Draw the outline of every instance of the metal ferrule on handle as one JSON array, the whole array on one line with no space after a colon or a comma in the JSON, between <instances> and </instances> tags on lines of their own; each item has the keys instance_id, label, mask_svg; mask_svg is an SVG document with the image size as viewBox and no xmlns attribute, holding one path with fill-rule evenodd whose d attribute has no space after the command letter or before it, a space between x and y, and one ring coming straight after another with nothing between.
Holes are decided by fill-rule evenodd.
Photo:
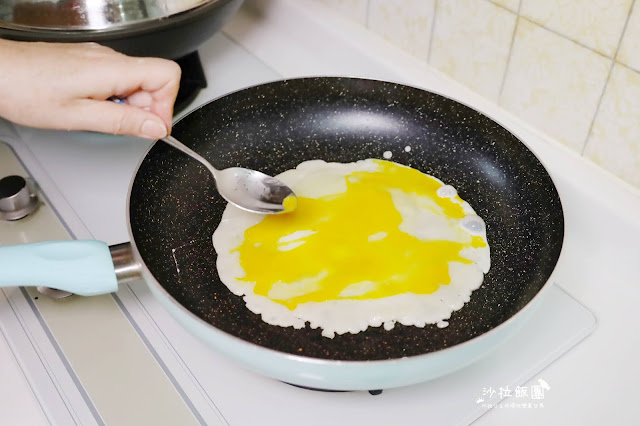
<instances>
[{"instance_id":1,"label":"metal ferrule on handle","mask_svg":"<svg viewBox=\"0 0 640 426\"><path fill-rule=\"evenodd\" d=\"M141 265L134 259L131 243L128 242L115 245L109 247L114 268L115 275L118 283L121 284L137 280L142 277L141 270Z\"/></svg>"}]
</instances>

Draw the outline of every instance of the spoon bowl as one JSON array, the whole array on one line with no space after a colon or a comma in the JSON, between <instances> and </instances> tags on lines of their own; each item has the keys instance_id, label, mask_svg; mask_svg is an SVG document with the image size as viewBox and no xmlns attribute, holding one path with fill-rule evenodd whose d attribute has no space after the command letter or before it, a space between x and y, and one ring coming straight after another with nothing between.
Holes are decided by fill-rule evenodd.
<instances>
[{"instance_id":1,"label":"spoon bowl","mask_svg":"<svg viewBox=\"0 0 640 426\"><path fill-rule=\"evenodd\" d=\"M238 167L234 167L221 170L216 169L205 159L172 136L169 135L161 140L197 160L209 170L215 179L218 192L226 200L240 209L259 214L275 214L286 213L294 210L297 204L297 199L293 191L281 181L258 171Z\"/></svg>"}]
</instances>

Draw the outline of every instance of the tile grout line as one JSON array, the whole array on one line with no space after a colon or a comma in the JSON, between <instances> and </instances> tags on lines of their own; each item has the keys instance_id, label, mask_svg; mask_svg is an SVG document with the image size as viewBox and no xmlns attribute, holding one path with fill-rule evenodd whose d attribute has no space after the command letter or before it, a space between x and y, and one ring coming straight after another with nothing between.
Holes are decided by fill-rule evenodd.
<instances>
[{"instance_id":1,"label":"tile grout line","mask_svg":"<svg viewBox=\"0 0 640 426\"><path fill-rule=\"evenodd\" d=\"M613 69L616 63L616 59L619 51L632 13L637 0L633 0L630 7L615 51L611 59L611 63L608 74L603 87L595 110L581 151L580 150L580 155L584 157L593 128L597 117L601 107L601 105L612 75Z\"/></svg>"},{"instance_id":2,"label":"tile grout line","mask_svg":"<svg viewBox=\"0 0 640 426\"><path fill-rule=\"evenodd\" d=\"M500 8L508 11L512 13L519 13L520 8L521 6L522 0L519 0L518 10L515 12L509 8L501 4L497 3L493 0L486 0L490 3Z\"/></svg>"},{"instance_id":3,"label":"tile grout line","mask_svg":"<svg viewBox=\"0 0 640 426\"><path fill-rule=\"evenodd\" d=\"M592 118L585 138L583 144L582 148L580 151L580 155L584 157L588 144L589 139L592 133L593 128L597 117L600 111L601 105L612 74L613 69L615 64L615 60L611 58L611 64L608 71L607 77L604 84L602 89Z\"/></svg>"},{"instance_id":4,"label":"tile grout line","mask_svg":"<svg viewBox=\"0 0 640 426\"><path fill-rule=\"evenodd\" d=\"M525 16L519 16L523 19L534 25L547 31L563 39L575 44L592 52L607 59L612 59L612 57L596 50L578 41L572 39L556 31L538 23L535 21Z\"/></svg>"},{"instance_id":5,"label":"tile grout line","mask_svg":"<svg viewBox=\"0 0 640 426\"><path fill-rule=\"evenodd\" d=\"M640 74L640 69L637 69L627 64L622 63L618 61L615 61L615 63L619 66L626 68L632 72Z\"/></svg>"},{"instance_id":6,"label":"tile grout line","mask_svg":"<svg viewBox=\"0 0 640 426\"><path fill-rule=\"evenodd\" d=\"M513 53L513 49L520 19L520 11L522 3L522 0L520 0L516 14L516 21L513 32L506 63L496 102L500 106L500 100L502 96L508 72L509 66L511 62L511 58ZM512 13L512 11L508 11Z\"/></svg>"},{"instance_id":7,"label":"tile grout line","mask_svg":"<svg viewBox=\"0 0 640 426\"><path fill-rule=\"evenodd\" d=\"M427 55L426 62L428 64L430 64L431 59L432 47L435 33L436 19L437 11L438 7L438 0L434 0L433 11L432 25L431 27L430 36Z\"/></svg>"}]
</instances>

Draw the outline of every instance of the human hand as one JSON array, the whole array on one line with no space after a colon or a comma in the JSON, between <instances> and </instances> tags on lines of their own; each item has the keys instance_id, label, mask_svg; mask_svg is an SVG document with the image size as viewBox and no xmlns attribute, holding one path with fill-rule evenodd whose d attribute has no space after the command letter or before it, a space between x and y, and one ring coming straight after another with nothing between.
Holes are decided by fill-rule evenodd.
<instances>
[{"instance_id":1,"label":"human hand","mask_svg":"<svg viewBox=\"0 0 640 426\"><path fill-rule=\"evenodd\" d=\"M171 131L173 107L179 86L181 70L175 62L157 58L138 58L126 56L106 47L93 43L80 44L19 42L0 40L0 116L19 124L33 127L68 130L85 130L107 133L131 135L154 139L166 136ZM126 104L120 104L107 100L114 96L127 99Z\"/></svg>"}]
</instances>

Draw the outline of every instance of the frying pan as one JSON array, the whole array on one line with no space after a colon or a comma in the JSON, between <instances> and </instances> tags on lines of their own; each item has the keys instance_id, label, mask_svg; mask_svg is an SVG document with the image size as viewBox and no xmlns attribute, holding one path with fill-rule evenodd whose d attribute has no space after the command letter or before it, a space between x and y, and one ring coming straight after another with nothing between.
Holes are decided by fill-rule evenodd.
<instances>
[{"instance_id":1,"label":"frying pan","mask_svg":"<svg viewBox=\"0 0 640 426\"><path fill-rule=\"evenodd\" d=\"M133 258L128 271L140 269L154 295L184 327L208 344L256 372L296 385L329 390L368 390L403 386L431 379L460 368L483 356L515 332L539 302L562 251L564 222L561 203L554 184L542 164L513 134L483 114L448 98L419 89L387 82L349 78L323 77L280 81L252 87L222 97L192 111L174 125L173 135L220 167L244 166L274 175L312 159L341 162L380 157L390 150L393 160L433 175L455 188L486 222L492 265L482 284L462 309L453 313L446 328L429 325L422 328L397 324L393 330L370 327L364 332L323 338L319 329L295 329L269 325L247 309L241 297L235 296L219 281L211 238L226 205L205 168L163 143L153 145L139 164L129 192L128 220ZM353 214L373 214L364 210Z\"/></svg>"}]
</instances>

